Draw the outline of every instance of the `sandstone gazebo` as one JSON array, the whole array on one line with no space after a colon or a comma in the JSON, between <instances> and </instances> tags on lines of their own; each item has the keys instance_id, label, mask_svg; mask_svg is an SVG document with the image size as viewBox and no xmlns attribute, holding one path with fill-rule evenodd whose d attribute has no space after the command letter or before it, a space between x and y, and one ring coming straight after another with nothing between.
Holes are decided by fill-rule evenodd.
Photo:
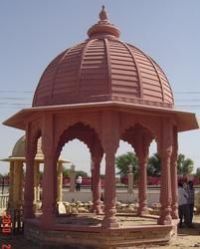
<instances>
[{"instance_id":1,"label":"sandstone gazebo","mask_svg":"<svg viewBox=\"0 0 200 249\"><path fill-rule=\"evenodd\" d=\"M22 136L16 143L13 148L11 156L7 158L1 160L10 164L9 177L9 190L8 209L19 209L23 205L23 201L24 197L23 192L24 172L25 168L24 167L26 163L25 151L25 147L26 137ZM34 183L34 197L33 202L36 208L40 205L41 200L40 199L40 188L41 190L40 181L40 173L39 171L40 165L44 163L44 156L42 152L41 143L41 137L37 142L37 151L34 160L34 177L33 175ZM62 192L63 172L63 163L69 163L69 161L63 160L59 158L57 166L57 202L62 202Z\"/></svg>"},{"instance_id":2,"label":"sandstone gazebo","mask_svg":"<svg viewBox=\"0 0 200 249\"><path fill-rule=\"evenodd\" d=\"M120 30L109 21L104 7L100 14L100 20L88 30L88 37L85 41L66 50L57 56L46 68L35 91L32 108L22 110L7 120L3 124L25 130L27 139L26 154L27 167L25 185L24 213L26 222L25 233L27 237L41 241L58 241L68 244L94 245L98 247L124 245L128 246L140 243L142 238L142 243L151 241L168 241L177 222L177 167L176 163L178 146L177 133L199 128L195 114L176 110L174 104L173 94L168 79L158 64L141 50L130 44L120 41ZM79 223L78 225L67 223L67 217L63 223L56 215L56 163L62 149L63 145L75 137L86 144L90 150L92 162L93 196L93 209L96 214L101 213L100 190L100 161L105 153L106 168L105 173L104 212L102 221L95 225ZM132 145L138 157L140 170L139 181L139 201L138 216L144 216L147 212L147 170L146 170L149 146L152 140L156 141L159 155L162 163L160 201L161 205L160 215L154 225L138 226L133 223L127 227L121 225L116 216L115 159L115 155L120 139L126 141ZM33 209L34 183L33 179L34 169L34 160L36 153L38 137L42 137L42 148L44 155L43 212L40 218L34 216Z\"/></svg>"}]
</instances>

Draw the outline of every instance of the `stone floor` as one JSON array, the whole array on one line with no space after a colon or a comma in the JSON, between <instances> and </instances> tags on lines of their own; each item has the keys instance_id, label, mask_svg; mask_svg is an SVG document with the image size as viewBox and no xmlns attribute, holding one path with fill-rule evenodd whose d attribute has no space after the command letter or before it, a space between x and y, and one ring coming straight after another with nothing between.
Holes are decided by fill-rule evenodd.
<instances>
[{"instance_id":1,"label":"stone floor","mask_svg":"<svg viewBox=\"0 0 200 249\"><path fill-rule=\"evenodd\" d=\"M187 228L179 229L177 238L170 243L170 245L143 245L125 248L121 247L117 249L137 249L135 248L145 249L149 248L154 249L159 249L157 248L166 249L187 249L199 247L200 249L200 242L199 238L200 234L200 216L195 216L194 221L195 221L194 228ZM5 236L1 234L0 237L0 248L2 248L6 249L6 247L2 247L3 243L5 245L11 244L11 247L7 247L7 248L12 249L61 249L61 247L40 247L34 243L26 240L23 235L19 235ZM125 222L129 223L130 221L132 224L132 217L125 217L125 216L121 219L125 219ZM141 224L146 224L147 220L138 218L138 222ZM62 249L83 249L80 247L66 247L62 247ZM152 222L151 218L148 222ZM96 249L94 248L87 248L90 249Z\"/></svg>"},{"instance_id":2,"label":"stone floor","mask_svg":"<svg viewBox=\"0 0 200 249\"><path fill-rule=\"evenodd\" d=\"M67 217L63 217L57 218L57 224L66 224L81 225L86 226L84 225L96 226L100 226L103 218L105 216L100 215L96 215L89 213L91 214L72 215ZM156 221L155 216L144 217L132 216L125 214L121 215L119 213L116 217L120 227L136 226L149 225L153 225L157 224L157 219Z\"/></svg>"}]
</instances>

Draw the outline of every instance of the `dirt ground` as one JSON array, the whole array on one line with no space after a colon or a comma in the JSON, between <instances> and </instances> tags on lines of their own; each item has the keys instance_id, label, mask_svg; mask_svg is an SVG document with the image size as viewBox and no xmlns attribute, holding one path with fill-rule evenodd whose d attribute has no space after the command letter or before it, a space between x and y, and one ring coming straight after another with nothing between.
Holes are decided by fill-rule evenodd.
<instances>
[{"instance_id":1,"label":"dirt ground","mask_svg":"<svg viewBox=\"0 0 200 249\"><path fill-rule=\"evenodd\" d=\"M180 229L178 227L178 236L174 239L173 239L169 245L144 245L136 247L128 248L129 249L134 249L138 248L143 249L149 249L147 248L154 249L159 249L157 248L166 249L180 249L197 248L199 247L200 249L200 215L194 217L194 228L188 228L184 227Z\"/></svg>"},{"instance_id":2,"label":"dirt ground","mask_svg":"<svg viewBox=\"0 0 200 249\"><path fill-rule=\"evenodd\" d=\"M176 239L173 239L170 245L143 245L135 247L129 247L125 249L134 249L138 248L147 249L147 248L154 249L159 249L157 248L166 249L182 249L195 248L199 247L200 249L200 216L195 216L194 219L194 228L184 228L178 229L178 235ZM8 237L1 235L0 238L0 248L3 249L39 249L37 248L44 249L29 241L25 240L23 235L7 236ZM8 245L9 243L12 247L4 247L1 245ZM48 247L48 249L54 249L54 247ZM66 249L70 249L69 247L65 247Z\"/></svg>"}]
</instances>

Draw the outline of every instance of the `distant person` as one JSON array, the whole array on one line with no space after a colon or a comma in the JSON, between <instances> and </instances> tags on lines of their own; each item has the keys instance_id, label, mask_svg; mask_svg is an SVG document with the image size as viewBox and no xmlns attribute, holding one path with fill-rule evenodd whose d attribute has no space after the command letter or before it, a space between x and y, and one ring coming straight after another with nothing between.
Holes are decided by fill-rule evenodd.
<instances>
[{"instance_id":1,"label":"distant person","mask_svg":"<svg viewBox=\"0 0 200 249\"><path fill-rule=\"evenodd\" d=\"M76 180L76 191L80 191L81 189L82 180L82 176L78 176Z\"/></svg>"},{"instance_id":2,"label":"distant person","mask_svg":"<svg viewBox=\"0 0 200 249\"><path fill-rule=\"evenodd\" d=\"M194 206L195 194L195 190L193 186L193 182L191 181L189 181L188 184L188 200L189 216L189 222L192 227L193 214L194 212Z\"/></svg>"},{"instance_id":3,"label":"distant person","mask_svg":"<svg viewBox=\"0 0 200 249\"><path fill-rule=\"evenodd\" d=\"M186 226L189 226L190 224L189 219L189 215L188 200L189 196L187 191L184 189L183 184L184 183L180 182L178 184L178 210L180 222L179 225L180 229L183 225L183 219Z\"/></svg>"}]
</instances>

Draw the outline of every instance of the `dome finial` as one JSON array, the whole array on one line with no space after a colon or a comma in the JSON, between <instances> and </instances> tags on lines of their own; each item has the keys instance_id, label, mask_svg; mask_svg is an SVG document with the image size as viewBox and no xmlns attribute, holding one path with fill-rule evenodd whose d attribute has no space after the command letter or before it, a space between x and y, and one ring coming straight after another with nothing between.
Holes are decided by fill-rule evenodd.
<instances>
[{"instance_id":1,"label":"dome finial","mask_svg":"<svg viewBox=\"0 0 200 249\"><path fill-rule=\"evenodd\" d=\"M115 38L119 38L120 34L120 30L114 25L109 22L107 13L105 9L105 7L103 4L102 9L99 14L99 19L100 19L96 24L89 28L88 33L89 38L96 38L101 36L102 37L106 37L104 36Z\"/></svg>"},{"instance_id":2,"label":"dome finial","mask_svg":"<svg viewBox=\"0 0 200 249\"><path fill-rule=\"evenodd\" d=\"M103 21L108 20L107 11L106 13L105 7L103 4L101 12L99 13L99 17L101 21Z\"/></svg>"}]
</instances>

